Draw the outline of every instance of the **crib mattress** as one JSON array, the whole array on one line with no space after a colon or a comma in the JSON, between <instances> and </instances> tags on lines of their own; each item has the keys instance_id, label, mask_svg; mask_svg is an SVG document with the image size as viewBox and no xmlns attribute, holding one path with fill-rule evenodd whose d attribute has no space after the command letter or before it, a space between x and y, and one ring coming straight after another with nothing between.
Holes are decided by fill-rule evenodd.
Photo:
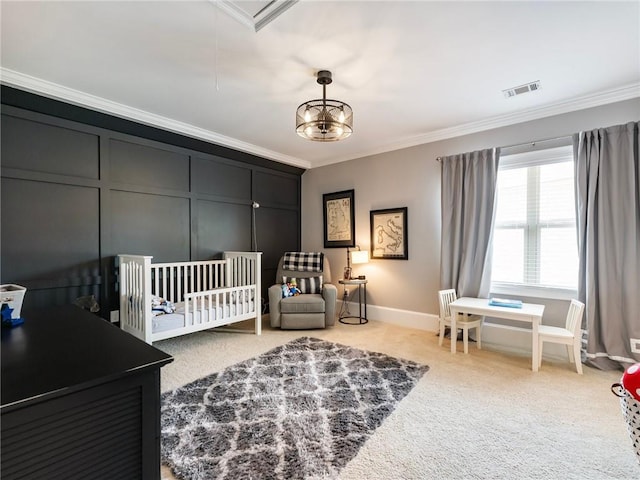
<instances>
[{"instance_id":1,"label":"crib mattress","mask_svg":"<svg viewBox=\"0 0 640 480\"><path fill-rule=\"evenodd\" d=\"M158 333L183 328L187 325L198 324L205 322L213 322L220 318L225 318L232 317L238 314L254 312L254 301L249 301L239 305L233 304L224 306L224 314L222 313L223 307L219 306L210 309L206 308L203 310L190 311L188 317L185 317L185 307L184 302L176 303L176 309L175 313L168 313L157 315L153 318L152 325L152 333ZM209 319L210 312L213 318Z\"/></svg>"}]
</instances>

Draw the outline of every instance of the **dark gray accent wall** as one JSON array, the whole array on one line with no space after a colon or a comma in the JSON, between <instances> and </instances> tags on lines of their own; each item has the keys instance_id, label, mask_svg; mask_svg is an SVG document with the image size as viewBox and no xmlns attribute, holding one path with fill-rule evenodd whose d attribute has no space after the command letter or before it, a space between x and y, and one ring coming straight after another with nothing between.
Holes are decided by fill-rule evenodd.
<instances>
[{"instance_id":1,"label":"dark gray accent wall","mask_svg":"<svg viewBox=\"0 0 640 480\"><path fill-rule=\"evenodd\" d=\"M143 193L128 191L110 190L109 203L111 235L107 240L110 245L109 253L114 256L120 253L125 253L141 255L154 255L154 262L188 261L191 257L190 250L190 218L189 199L168 195Z\"/></svg>"},{"instance_id":2,"label":"dark gray accent wall","mask_svg":"<svg viewBox=\"0 0 640 480\"><path fill-rule=\"evenodd\" d=\"M118 309L116 255L120 253L152 255L157 262L164 262L218 258L224 250L252 250L256 238L258 251L263 251L263 291L272 283L279 257L287 250L299 250L301 245L301 170L238 152L230 154L228 149L143 126L88 110L10 89L9 96L2 86L3 100L1 122L1 205L0 282L27 286L24 307L43 307L69 303L79 296L92 294L97 297L103 318L109 318L109 311ZM252 201L260 202L260 208L253 211Z\"/></svg>"},{"instance_id":3,"label":"dark gray accent wall","mask_svg":"<svg viewBox=\"0 0 640 480\"><path fill-rule=\"evenodd\" d=\"M142 145L128 141L110 139L108 155L109 161L109 175L112 182L138 186L155 187L175 190L181 192L189 192L189 162L190 158L188 154L172 151L168 149L154 146Z\"/></svg>"},{"instance_id":4,"label":"dark gray accent wall","mask_svg":"<svg viewBox=\"0 0 640 480\"><path fill-rule=\"evenodd\" d=\"M99 135L70 129L11 116L2 119L2 166L37 172L49 173L93 179L99 179ZM37 139L37 141L26 141L29 139Z\"/></svg>"}]
</instances>

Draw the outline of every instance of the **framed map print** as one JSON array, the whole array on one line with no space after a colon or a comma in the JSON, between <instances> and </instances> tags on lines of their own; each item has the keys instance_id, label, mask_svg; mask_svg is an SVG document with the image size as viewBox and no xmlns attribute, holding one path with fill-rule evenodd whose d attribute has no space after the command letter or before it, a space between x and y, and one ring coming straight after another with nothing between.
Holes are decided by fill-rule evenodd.
<instances>
[{"instance_id":1,"label":"framed map print","mask_svg":"<svg viewBox=\"0 0 640 480\"><path fill-rule=\"evenodd\" d=\"M355 247L355 226L354 203L354 190L323 194L324 241L324 248L345 247Z\"/></svg>"},{"instance_id":2,"label":"framed map print","mask_svg":"<svg viewBox=\"0 0 640 480\"><path fill-rule=\"evenodd\" d=\"M370 211L371 251L371 259L395 259L408 260L407 214L407 207L397 208Z\"/></svg>"}]
</instances>

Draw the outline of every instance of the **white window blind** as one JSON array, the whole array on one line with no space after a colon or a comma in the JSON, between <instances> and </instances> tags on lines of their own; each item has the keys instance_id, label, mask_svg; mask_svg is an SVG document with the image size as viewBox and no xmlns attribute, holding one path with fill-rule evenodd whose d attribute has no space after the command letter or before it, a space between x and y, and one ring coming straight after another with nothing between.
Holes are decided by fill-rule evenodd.
<instances>
[{"instance_id":1,"label":"white window blind","mask_svg":"<svg viewBox=\"0 0 640 480\"><path fill-rule=\"evenodd\" d=\"M578 259L575 214L574 178L573 155L571 145L549 149L510 155L501 158L498 175L496 215L493 236L492 290L495 291L494 285L501 284L564 289L577 289Z\"/></svg>"}]
</instances>

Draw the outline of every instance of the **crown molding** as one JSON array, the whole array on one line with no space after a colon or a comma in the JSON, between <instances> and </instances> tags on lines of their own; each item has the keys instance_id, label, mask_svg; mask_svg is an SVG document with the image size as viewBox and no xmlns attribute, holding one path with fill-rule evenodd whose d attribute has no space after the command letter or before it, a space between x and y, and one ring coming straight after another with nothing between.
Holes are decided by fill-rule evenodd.
<instances>
[{"instance_id":1,"label":"crown molding","mask_svg":"<svg viewBox=\"0 0 640 480\"><path fill-rule=\"evenodd\" d=\"M283 163L306 169L312 168L310 162L276 152L201 128L105 99L5 68L0 67L0 80L2 84L75 105L92 109L100 112L135 121L139 123L195 138Z\"/></svg>"},{"instance_id":2,"label":"crown molding","mask_svg":"<svg viewBox=\"0 0 640 480\"><path fill-rule=\"evenodd\" d=\"M301 168L308 169L379 154L511 125L640 97L640 83L635 83L590 95L583 96L551 105L534 108L442 129L436 130L368 150L344 156L339 156L324 160L311 162L270 150L185 123L108 100L2 67L0 67L0 82L6 85L76 105L188 136Z\"/></svg>"},{"instance_id":3,"label":"crown molding","mask_svg":"<svg viewBox=\"0 0 640 480\"><path fill-rule=\"evenodd\" d=\"M546 106L533 108L508 114L437 130L384 145L374 149L347 156L332 158L321 164L317 162L314 167L327 165L402 149L479 132L562 114L640 97L640 83L634 83L628 85L580 97Z\"/></svg>"}]
</instances>

